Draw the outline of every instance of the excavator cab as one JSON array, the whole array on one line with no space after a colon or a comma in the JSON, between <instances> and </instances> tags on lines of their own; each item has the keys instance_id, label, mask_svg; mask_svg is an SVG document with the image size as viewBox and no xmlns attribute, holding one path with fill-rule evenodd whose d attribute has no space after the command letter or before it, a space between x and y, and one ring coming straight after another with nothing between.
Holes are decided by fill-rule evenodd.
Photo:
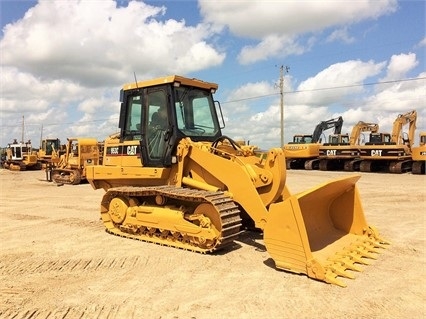
<instances>
[{"instance_id":1,"label":"excavator cab","mask_svg":"<svg viewBox=\"0 0 426 319\"><path fill-rule=\"evenodd\" d=\"M329 136L328 143L324 143L324 145L349 145L349 139L350 139L348 134L330 134Z\"/></svg>"},{"instance_id":2,"label":"excavator cab","mask_svg":"<svg viewBox=\"0 0 426 319\"><path fill-rule=\"evenodd\" d=\"M290 144L299 144L314 143L312 142L313 136L311 135L294 135L293 137L293 141L291 142L288 143Z\"/></svg>"},{"instance_id":3,"label":"excavator cab","mask_svg":"<svg viewBox=\"0 0 426 319\"><path fill-rule=\"evenodd\" d=\"M388 133L370 133L369 143L368 141L366 144L367 145L380 145L391 144L395 144L397 143L392 143L391 139L391 135Z\"/></svg>"}]
</instances>

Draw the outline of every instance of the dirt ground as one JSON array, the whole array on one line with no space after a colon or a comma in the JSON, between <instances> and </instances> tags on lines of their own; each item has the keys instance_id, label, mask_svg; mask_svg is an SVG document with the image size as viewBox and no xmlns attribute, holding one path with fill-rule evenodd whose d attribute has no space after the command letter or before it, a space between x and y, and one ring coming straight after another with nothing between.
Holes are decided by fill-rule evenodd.
<instances>
[{"instance_id":1,"label":"dirt ground","mask_svg":"<svg viewBox=\"0 0 426 319\"><path fill-rule=\"evenodd\" d=\"M52 183L44 182L44 171L15 172L0 170L1 203L0 212L0 318L62 319L85 318L198 318L357 318L425 318L426 312L425 244L426 176L363 173L358 185L368 223L377 227L383 237L392 244L358 274L355 280L343 279L349 286L344 288L313 280L305 276L276 270L263 245L262 235L252 232L244 233L231 249L212 255L204 255L118 237L106 233L100 221L99 206L104 190L93 190L89 184L59 187ZM288 171L287 184L292 192L298 192L336 177L348 174L343 172Z\"/></svg>"}]
</instances>

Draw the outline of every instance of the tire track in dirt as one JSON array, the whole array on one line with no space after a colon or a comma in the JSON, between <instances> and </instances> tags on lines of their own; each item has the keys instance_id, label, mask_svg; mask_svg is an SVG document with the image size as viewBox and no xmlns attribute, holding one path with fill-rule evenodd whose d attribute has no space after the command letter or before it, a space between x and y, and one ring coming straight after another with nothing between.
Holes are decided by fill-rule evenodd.
<instances>
[{"instance_id":1,"label":"tire track in dirt","mask_svg":"<svg viewBox=\"0 0 426 319\"><path fill-rule=\"evenodd\" d=\"M129 318L128 319L136 318L135 313L135 306L111 305L93 305L91 306L60 307L49 310L37 308L20 310L10 309L0 310L0 318L3 319L77 319L100 319L104 318L113 319Z\"/></svg>"},{"instance_id":2,"label":"tire track in dirt","mask_svg":"<svg viewBox=\"0 0 426 319\"><path fill-rule=\"evenodd\" d=\"M57 219L52 221L51 223L55 224L59 224L73 227L84 228L92 228L97 231L100 230L104 230L105 228L100 220L86 220L77 218L69 217L70 218Z\"/></svg>"},{"instance_id":3,"label":"tire track in dirt","mask_svg":"<svg viewBox=\"0 0 426 319\"><path fill-rule=\"evenodd\" d=\"M8 259L6 255L0 262L0 275L9 276L24 275L37 274L49 272L62 272L69 273L88 272L102 270L125 269L132 269L142 263L146 263L145 259L139 256L100 258L93 258L87 259L83 258L71 259L60 259L56 260L36 259L16 259L16 255Z\"/></svg>"},{"instance_id":4,"label":"tire track in dirt","mask_svg":"<svg viewBox=\"0 0 426 319\"><path fill-rule=\"evenodd\" d=\"M46 217L33 215L25 214L18 214L14 213L16 214L10 214L7 216L11 219L16 220L41 220L46 219Z\"/></svg>"}]
</instances>

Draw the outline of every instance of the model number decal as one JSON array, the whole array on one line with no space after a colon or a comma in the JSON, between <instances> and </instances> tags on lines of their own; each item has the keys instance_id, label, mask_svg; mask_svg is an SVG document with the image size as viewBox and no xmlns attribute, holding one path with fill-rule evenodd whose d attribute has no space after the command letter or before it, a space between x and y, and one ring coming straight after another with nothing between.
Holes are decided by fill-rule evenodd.
<instances>
[{"instance_id":1,"label":"model number decal","mask_svg":"<svg viewBox=\"0 0 426 319\"><path fill-rule=\"evenodd\" d=\"M119 147L111 147L109 148L110 152L108 152L109 154L114 155L118 155L119 153Z\"/></svg>"},{"instance_id":2,"label":"model number decal","mask_svg":"<svg viewBox=\"0 0 426 319\"><path fill-rule=\"evenodd\" d=\"M117 146L107 147L106 154L108 155L115 156L119 156L123 155L128 156L132 156L139 155L140 153L140 149L139 145L126 145L122 146Z\"/></svg>"}]
</instances>

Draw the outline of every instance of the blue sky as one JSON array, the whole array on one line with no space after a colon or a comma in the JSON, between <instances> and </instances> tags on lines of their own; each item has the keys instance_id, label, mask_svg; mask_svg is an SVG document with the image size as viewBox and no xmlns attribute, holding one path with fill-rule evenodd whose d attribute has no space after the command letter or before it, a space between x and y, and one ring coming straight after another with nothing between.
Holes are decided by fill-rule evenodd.
<instances>
[{"instance_id":1,"label":"blue sky","mask_svg":"<svg viewBox=\"0 0 426 319\"><path fill-rule=\"evenodd\" d=\"M344 118L343 132L349 132L358 121L379 123L381 132L390 132L396 115L416 109L418 114L416 135L426 129L426 50L425 1L368 0L298 1L215 1L211 0L189 1L152 1L74 0L10 1L0 0L2 29L0 43L1 84L0 109L1 126L0 145L4 146L15 138L21 139L23 116L25 120L24 140L31 139L35 147L39 146L40 137L58 137L65 141L67 137L94 137L100 140L117 131L120 89L124 83L133 81L135 72L139 80L172 74L194 77L220 84L215 98L221 102L227 124L223 133L236 139L244 139L265 149L280 145L280 117L281 113L279 87L280 66L289 66L284 78L284 141L288 142L295 133L311 133L318 122L339 116Z\"/></svg>"}]
</instances>

